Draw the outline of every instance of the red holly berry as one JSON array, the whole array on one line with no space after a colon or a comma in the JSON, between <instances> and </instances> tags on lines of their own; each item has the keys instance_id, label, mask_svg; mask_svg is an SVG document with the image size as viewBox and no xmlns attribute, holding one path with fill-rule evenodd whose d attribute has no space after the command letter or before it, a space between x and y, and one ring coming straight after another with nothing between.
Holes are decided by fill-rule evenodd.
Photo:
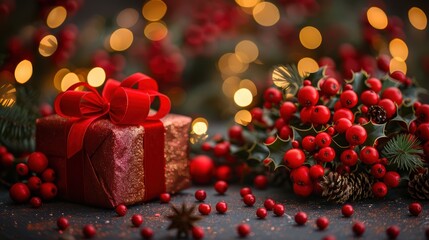
<instances>
[{"instance_id":1,"label":"red holly berry","mask_svg":"<svg viewBox=\"0 0 429 240\"><path fill-rule=\"evenodd\" d=\"M304 212L298 212L295 216L294 218L296 223L299 225L303 225L307 222L308 218L306 213Z\"/></svg>"},{"instance_id":2,"label":"red holly berry","mask_svg":"<svg viewBox=\"0 0 429 240\"><path fill-rule=\"evenodd\" d=\"M160 194L160 202L163 203L169 203L171 200L171 195L168 193L164 193Z\"/></svg>"},{"instance_id":3,"label":"red holly berry","mask_svg":"<svg viewBox=\"0 0 429 240\"><path fill-rule=\"evenodd\" d=\"M220 202L219 201L216 205L216 208L217 212L222 214L226 212L228 208L227 203L223 201Z\"/></svg>"},{"instance_id":4,"label":"red holly berry","mask_svg":"<svg viewBox=\"0 0 429 240\"><path fill-rule=\"evenodd\" d=\"M288 138L292 137L292 133L293 133L291 128L287 125L286 125L284 126L280 129L280 130L279 134L278 134L281 139L290 139Z\"/></svg>"},{"instance_id":5,"label":"red holly berry","mask_svg":"<svg viewBox=\"0 0 429 240\"><path fill-rule=\"evenodd\" d=\"M355 119L354 113L349 109L347 108L340 108L334 112L333 118L333 122L337 122L338 120L342 118L346 118L347 119L353 123Z\"/></svg>"},{"instance_id":6,"label":"red holly berry","mask_svg":"<svg viewBox=\"0 0 429 240\"><path fill-rule=\"evenodd\" d=\"M419 137L421 140L425 142L429 140L429 123L423 123L421 124L420 124L415 132L415 135Z\"/></svg>"},{"instance_id":7,"label":"red holly berry","mask_svg":"<svg viewBox=\"0 0 429 240\"><path fill-rule=\"evenodd\" d=\"M327 147L331 144L332 140L332 137L327 133L325 132L321 132L317 134L315 139L316 145L320 148Z\"/></svg>"},{"instance_id":8,"label":"red holly berry","mask_svg":"<svg viewBox=\"0 0 429 240\"><path fill-rule=\"evenodd\" d=\"M25 176L27 175L29 171L28 166L24 163L18 163L16 166L16 172L17 172L19 176Z\"/></svg>"},{"instance_id":9,"label":"red holly berry","mask_svg":"<svg viewBox=\"0 0 429 240\"><path fill-rule=\"evenodd\" d=\"M334 127L336 132L340 133L344 133L353 125L351 121L349 119L345 118L339 118L335 123Z\"/></svg>"},{"instance_id":10,"label":"red holly berry","mask_svg":"<svg viewBox=\"0 0 429 240\"><path fill-rule=\"evenodd\" d=\"M319 153L319 159L323 162L332 162L334 159L336 155L336 154L335 150L331 147L324 147L320 149L318 153Z\"/></svg>"},{"instance_id":11,"label":"red holly berry","mask_svg":"<svg viewBox=\"0 0 429 240\"><path fill-rule=\"evenodd\" d=\"M273 199L268 198L268 200L267 198L264 202L264 205L265 209L269 211L273 210L274 207L276 203L275 202Z\"/></svg>"},{"instance_id":12,"label":"red holly berry","mask_svg":"<svg viewBox=\"0 0 429 240\"><path fill-rule=\"evenodd\" d=\"M415 110L415 115L420 122L424 123L428 123L429 121L429 104L423 104Z\"/></svg>"},{"instance_id":13,"label":"red holly berry","mask_svg":"<svg viewBox=\"0 0 429 240\"><path fill-rule=\"evenodd\" d=\"M305 124L306 123L310 123L311 121L311 114L314 107L312 106L310 107L306 107L302 108L301 112L300 113L300 118L301 122Z\"/></svg>"},{"instance_id":14,"label":"red holly berry","mask_svg":"<svg viewBox=\"0 0 429 240\"><path fill-rule=\"evenodd\" d=\"M269 144L273 143L276 139L274 136L270 136L266 138L264 142L264 143L268 145Z\"/></svg>"},{"instance_id":15,"label":"red holly berry","mask_svg":"<svg viewBox=\"0 0 429 240\"><path fill-rule=\"evenodd\" d=\"M385 166L379 163L375 164L371 167L371 174L376 178L383 178L386 173L386 169Z\"/></svg>"},{"instance_id":16,"label":"red holly berry","mask_svg":"<svg viewBox=\"0 0 429 240\"><path fill-rule=\"evenodd\" d=\"M336 240L336 237L332 235L328 235L324 237L323 236L322 240Z\"/></svg>"},{"instance_id":17,"label":"red holly berry","mask_svg":"<svg viewBox=\"0 0 429 240\"><path fill-rule=\"evenodd\" d=\"M396 116L396 106L394 102L392 100L385 98L386 99L381 99L378 104L380 106L386 111L386 115L387 119L391 119L395 114Z\"/></svg>"},{"instance_id":18,"label":"red holly berry","mask_svg":"<svg viewBox=\"0 0 429 240\"><path fill-rule=\"evenodd\" d=\"M132 224L136 227L139 227L143 222L144 221L142 215L138 214L134 214L131 219Z\"/></svg>"},{"instance_id":19,"label":"red holly berry","mask_svg":"<svg viewBox=\"0 0 429 240\"><path fill-rule=\"evenodd\" d=\"M312 110L310 118L312 123L316 125L322 125L328 123L331 117L331 113L329 108L323 105L317 105L319 106L315 106Z\"/></svg>"},{"instance_id":20,"label":"red holly berry","mask_svg":"<svg viewBox=\"0 0 429 240\"><path fill-rule=\"evenodd\" d=\"M44 170L42 174L42 178L44 182L53 182L55 179L55 171L53 169L49 168L48 168Z\"/></svg>"},{"instance_id":21,"label":"red holly berry","mask_svg":"<svg viewBox=\"0 0 429 240\"><path fill-rule=\"evenodd\" d=\"M398 226L394 225L392 226L391 226L386 229L386 233L389 239L395 239L399 236L400 232L400 228Z\"/></svg>"},{"instance_id":22,"label":"red holly berry","mask_svg":"<svg viewBox=\"0 0 429 240\"><path fill-rule=\"evenodd\" d=\"M209 157L205 155L198 155L190 160L190 174L193 182L200 184L206 184L210 182L212 178L215 166L213 160Z\"/></svg>"},{"instance_id":23,"label":"red holly berry","mask_svg":"<svg viewBox=\"0 0 429 240\"><path fill-rule=\"evenodd\" d=\"M263 96L265 101L270 103L275 104L279 103L282 99L282 95L281 91L276 88L272 87L266 89Z\"/></svg>"},{"instance_id":24,"label":"red holly berry","mask_svg":"<svg viewBox=\"0 0 429 240\"><path fill-rule=\"evenodd\" d=\"M297 168L292 170L290 176L292 181L297 184L302 185L307 185L311 183L310 174L309 168L306 166L301 166Z\"/></svg>"},{"instance_id":25,"label":"red holly berry","mask_svg":"<svg viewBox=\"0 0 429 240\"><path fill-rule=\"evenodd\" d=\"M201 148L202 150L208 152L206 151L210 151L212 150L212 146L211 145L209 142L204 142L201 146Z\"/></svg>"},{"instance_id":26,"label":"red holly berry","mask_svg":"<svg viewBox=\"0 0 429 240\"><path fill-rule=\"evenodd\" d=\"M369 146L365 146L360 152L359 159L365 164L372 165L378 162L379 156L378 150L376 148Z\"/></svg>"},{"instance_id":27,"label":"red holly berry","mask_svg":"<svg viewBox=\"0 0 429 240\"><path fill-rule=\"evenodd\" d=\"M369 108L367 106L363 105L360 107L360 111L365 114L368 113Z\"/></svg>"},{"instance_id":28,"label":"red holly berry","mask_svg":"<svg viewBox=\"0 0 429 240\"><path fill-rule=\"evenodd\" d=\"M2 155L0 160L1 160L2 165L6 167L11 167L13 164L15 158L14 158L13 154L6 152L8 153L6 153Z\"/></svg>"},{"instance_id":29,"label":"red holly berry","mask_svg":"<svg viewBox=\"0 0 429 240\"><path fill-rule=\"evenodd\" d=\"M243 201L247 206L252 207L256 201L256 199L254 195L252 194L248 194L243 197Z\"/></svg>"},{"instance_id":30,"label":"red holly berry","mask_svg":"<svg viewBox=\"0 0 429 240\"><path fill-rule=\"evenodd\" d=\"M403 98L401 91L396 87L388 87L383 91L382 96L381 94L382 99L389 99L391 100L398 105L398 106L402 104Z\"/></svg>"},{"instance_id":31,"label":"red holly berry","mask_svg":"<svg viewBox=\"0 0 429 240\"><path fill-rule=\"evenodd\" d=\"M349 166L342 165L338 165L335 171L338 173L343 174L347 174L351 172L349 171L351 171Z\"/></svg>"},{"instance_id":32,"label":"red holly berry","mask_svg":"<svg viewBox=\"0 0 429 240\"><path fill-rule=\"evenodd\" d=\"M352 90L345 90L340 96L340 101L342 106L346 108L352 108L357 105L358 101L358 97L356 93Z\"/></svg>"},{"instance_id":33,"label":"red holly berry","mask_svg":"<svg viewBox=\"0 0 429 240\"><path fill-rule=\"evenodd\" d=\"M0 157L8 152L7 148L3 146L0 146Z\"/></svg>"},{"instance_id":34,"label":"red holly berry","mask_svg":"<svg viewBox=\"0 0 429 240\"><path fill-rule=\"evenodd\" d=\"M264 175L257 175L254 179L253 184L254 182L254 186L258 189L265 189L267 186L268 182L268 178Z\"/></svg>"},{"instance_id":35,"label":"red holly berry","mask_svg":"<svg viewBox=\"0 0 429 240\"><path fill-rule=\"evenodd\" d=\"M422 205L420 203L416 202L409 204L409 210L410 214L414 216L418 216L422 211Z\"/></svg>"},{"instance_id":36,"label":"red holly berry","mask_svg":"<svg viewBox=\"0 0 429 240\"><path fill-rule=\"evenodd\" d=\"M50 200L54 198L57 194L57 188L55 184L48 182L44 182L46 183L42 183L39 190L42 198L45 200Z\"/></svg>"},{"instance_id":37,"label":"red holly berry","mask_svg":"<svg viewBox=\"0 0 429 240\"><path fill-rule=\"evenodd\" d=\"M207 195L205 191L203 190L197 190L195 193L195 198L199 201L203 201L205 200Z\"/></svg>"},{"instance_id":38,"label":"red holly berry","mask_svg":"<svg viewBox=\"0 0 429 240\"><path fill-rule=\"evenodd\" d=\"M215 174L215 178L218 180L227 181L231 180L232 176L232 171L230 166L226 165L221 165L216 168Z\"/></svg>"},{"instance_id":39,"label":"red holly berry","mask_svg":"<svg viewBox=\"0 0 429 240\"><path fill-rule=\"evenodd\" d=\"M234 125L229 128L228 133L230 139L233 139L237 141L241 141L243 136L242 135L242 127L238 125Z\"/></svg>"},{"instance_id":40,"label":"red holly berry","mask_svg":"<svg viewBox=\"0 0 429 240\"><path fill-rule=\"evenodd\" d=\"M218 193L222 195L223 194L227 191L228 187L228 183L224 181L220 180L222 181L217 181L214 186L214 188Z\"/></svg>"},{"instance_id":41,"label":"red holly berry","mask_svg":"<svg viewBox=\"0 0 429 240\"><path fill-rule=\"evenodd\" d=\"M251 229L249 225L247 224L241 224L237 226L237 232L239 236L243 238L248 236L251 232Z\"/></svg>"},{"instance_id":42,"label":"red holly berry","mask_svg":"<svg viewBox=\"0 0 429 240\"><path fill-rule=\"evenodd\" d=\"M221 143L216 144L213 150L214 155L217 157L222 157L226 156L229 152L229 147L230 147L229 143L225 142L221 142Z\"/></svg>"},{"instance_id":43,"label":"red holly berry","mask_svg":"<svg viewBox=\"0 0 429 240\"><path fill-rule=\"evenodd\" d=\"M302 148L307 151L310 152L314 151L316 148L316 138L313 136L309 135L305 137L304 137L302 141Z\"/></svg>"},{"instance_id":44,"label":"red holly berry","mask_svg":"<svg viewBox=\"0 0 429 240\"><path fill-rule=\"evenodd\" d=\"M20 183L16 183L12 185L12 186L9 190L9 194L11 199L15 202L18 203L22 203L27 202L30 197L30 191L26 184Z\"/></svg>"},{"instance_id":45,"label":"red holly berry","mask_svg":"<svg viewBox=\"0 0 429 240\"><path fill-rule=\"evenodd\" d=\"M42 205L42 201L40 197L31 197L30 202L31 206L34 208L40 208Z\"/></svg>"},{"instance_id":46,"label":"red holly berry","mask_svg":"<svg viewBox=\"0 0 429 240\"><path fill-rule=\"evenodd\" d=\"M353 215L354 211L354 210L352 206L353 205L348 204L344 204L346 205L343 205L341 211L344 217L349 217Z\"/></svg>"},{"instance_id":47,"label":"red holly berry","mask_svg":"<svg viewBox=\"0 0 429 240\"><path fill-rule=\"evenodd\" d=\"M210 205L205 203L201 203L198 208L199 212L203 215L209 215L211 211L211 207Z\"/></svg>"},{"instance_id":48,"label":"red holly berry","mask_svg":"<svg viewBox=\"0 0 429 240\"><path fill-rule=\"evenodd\" d=\"M48 160L44 154L40 152L34 152L29 155L27 164L30 170L36 173L41 173L47 168L48 164Z\"/></svg>"},{"instance_id":49,"label":"red holly berry","mask_svg":"<svg viewBox=\"0 0 429 240\"><path fill-rule=\"evenodd\" d=\"M274 125L278 132L280 132L282 128L286 125L285 121L281 118L278 118L275 122L275 124Z\"/></svg>"},{"instance_id":50,"label":"red holly berry","mask_svg":"<svg viewBox=\"0 0 429 240\"><path fill-rule=\"evenodd\" d=\"M298 149L289 149L284 155L283 159L285 163L286 166L290 168L296 168L302 165L305 161L305 154L302 150Z\"/></svg>"},{"instance_id":51,"label":"red holly berry","mask_svg":"<svg viewBox=\"0 0 429 240\"><path fill-rule=\"evenodd\" d=\"M292 147L295 148L299 148L300 146L300 145L299 141L295 140L293 140L292 143Z\"/></svg>"},{"instance_id":52,"label":"red holly berry","mask_svg":"<svg viewBox=\"0 0 429 240\"><path fill-rule=\"evenodd\" d=\"M306 107L315 106L319 99L319 94L317 90L312 86L305 86L299 90L298 93L298 101L301 106Z\"/></svg>"},{"instance_id":53,"label":"red holly berry","mask_svg":"<svg viewBox=\"0 0 429 240\"><path fill-rule=\"evenodd\" d=\"M321 89L323 93L329 96L333 96L333 95L337 94L340 89L340 86L338 82L335 78L327 78L323 83L321 86Z\"/></svg>"},{"instance_id":54,"label":"red holly berry","mask_svg":"<svg viewBox=\"0 0 429 240\"><path fill-rule=\"evenodd\" d=\"M263 110L260 108L257 107L250 110L250 111L252 118L252 120L255 120L261 122L262 120L263 114Z\"/></svg>"},{"instance_id":55,"label":"red holly berry","mask_svg":"<svg viewBox=\"0 0 429 240\"><path fill-rule=\"evenodd\" d=\"M116 212L118 216L125 216L126 214L128 209L127 208L124 204L120 204L115 208L115 212Z\"/></svg>"},{"instance_id":56,"label":"red holly berry","mask_svg":"<svg viewBox=\"0 0 429 240\"><path fill-rule=\"evenodd\" d=\"M277 216L280 217L284 215L285 211L284 205L282 204L275 204L273 209L273 213Z\"/></svg>"},{"instance_id":57,"label":"red holly berry","mask_svg":"<svg viewBox=\"0 0 429 240\"><path fill-rule=\"evenodd\" d=\"M346 132L346 138L347 142L351 145L361 145L365 142L367 138L367 134L366 129L359 125L353 125L353 126L349 128Z\"/></svg>"},{"instance_id":58,"label":"red holly berry","mask_svg":"<svg viewBox=\"0 0 429 240\"><path fill-rule=\"evenodd\" d=\"M67 229L69 227L69 223L68 219L64 217L61 217L57 219L57 225L58 229L63 230Z\"/></svg>"},{"instance_id":59,"label":"red holly berry","mask_svg":"<svg viewBox=\"0 0 429 240\"><path fill-rule=\"evenodd\" d=\"M251 194L252 192L251 188L245 187L244 187L240 189L240 193L241 197L243 197L248 194Z\"/></svg>"},{"instance_id":60,"label":"red holly berry","mask_svg":"<svg viewBox=\"0 0 429 240\"><path fill-rule=\"evenodd\" d=\"M153 231L152 229L148 227L144 227L144 229L143 227L140 233L144 240L145 239L152 239L153 235Z\"/></svg>"},{"instance_id":61,"label":"red holly berry","mask_svg":"<svg viewBox=\"0 0 429 240\"><path fill-rule=\"evenodd\" d=\"M352 227L352 229L355 235L358 236L362 236L364 234L365 230L365 225L361 222L355 222Z\"/></svg>"},{"instance_id":62,"label":"red holly berry","mask_svg":"<svg viewBox=\"0 0 429 240\"><path fill-rule=\"evenodd\" d=\"M379 99L379 95L375 92L372 90L367 90L363 92L362 93L360 97L361 100L364 105L370 107L368 106L376 105L378 103Z\"/></svg>"},{"instance_id":63,"label":"red holly berry","mask_svg":"<svg viewBox=\"0 0 429 240\"><path fill-rule=\"evenodd\" d=\"M296 113L297 109L296 105L294 103L287 101L283 103L280 108L280 115L282 119L286 122L290 122L289 121L293 116Z\"/></svg>"},{"instance_id":64,"label":"red holly berry","mask_svg":"<svg viewBox=\"0 0 429 240\"><path fill-rule=\"evenodd\" d=\"M371 90L375 92L375 93L379 93L382 89L382 84L380 80L376 78L372 77L373 78L369 78L366 82L366 85L371 88Z\"/></svg>"},{"instance_id":65,"label":"red holly berry","mask_svg":"<svg viewBox=\"0 0 429 240\"><path fill-rule=\"evenodd\" d=\"M316 224L319 230L323 230L327 228L329 225L329 219L325 217L320 217L316 220Z\"/></svg>"},{"instance_id":66,"label":"red holly berry","mask_svg":"<svg viewBox=\"0 0 429 240\"><path fill-rule=\"evenodd\" d=\"M324 175L324 168L323 166L319 164L314 164L316 165L311 166L309 170L310 177L314 180L317 180L323 177Z\"/></svg>"},{"instance_id":67,"label":"red holly berry","mask_svg":"<svg viewBox=\"0 0 429 240\"><path fill-rule=\"evenodd\" d=\"M302 185L295 183L293 185L293 190L296 195L302 197L306 197L310 196L313 190L313 185L309 184L310 185Z\"/></svg>"},{"instance_id":68,"label":"red holly berry","mask_svg":"<svg viewBox=\"0 0 429 240\"><path fill-rule=\"evenodd\" d=\"M388 192L386 184L383 182L377 182L372 185L372 191L375 197L380 198L386 196L387 192Z\"/></svg>"},{"instance_id":69,"label":"red holly berry","mask_svg":"<svg viewBox=\"0 0 429 240\"><path fill-rule=\"evenodd\" d=\"M87 238L91 238L95 236L96 235L96 231L95 227L91 224L89 224L84 226L82 231L83 231L84 236Z\"/></svg>"},{"instance_id":70,"label":"red holly berry","mask_svg":"<svg viewBox=\"0 0 429 240\"><path fill-rule=\"evenodd\" d=\"M267 214L267 210L264 208L258 208L256 212L256 216L261 219L262 219L266 218Z\"/></svg>"},{"instance_id":71,"label":"red holly berry","mask_svg":"<svg viewBox=\"0 0 429 240\"><path fill-rule=\"evenodd\" d=\"M389 187L397 187L399 185L401 176L396 172L394 171L389 171L384 175L383 182Z\"/></svg>"},{"instance_id":72,"label":"red holly berry","mask_svg":"<svg viewBox=\"0 0 429 240\"><path fill-rule=\"evenodd\" d=\"M193 239L198 240L203 239L204 237L204 231L201 227L197 227L196 226L192 227L192 235Z\"/></svg>"},{"instance_id":73,"label":"red holly berry","mask_svg":"<svg viewBox=\"0 0 429 240\"><path fill-rule=\"evenodd\" d=\"M341 162L346 166L352 166L356 165L357 161L358 161L358 157L357 153L353 150L352 149L348 149L344 151L343 151L340 157Z\"/></svg>"},{"instance_id":74,"label":"red holly berry","mask_svg":"<svg viewBox=\"0 0 429 240\"><path fill-rule=\"evenodd\" d=\"M377 58L377 65L380 70L384 72L389 72L390 66L390 57L387 55L383 55L385 54L381 55Z\"/></svg>"}]
</instances>

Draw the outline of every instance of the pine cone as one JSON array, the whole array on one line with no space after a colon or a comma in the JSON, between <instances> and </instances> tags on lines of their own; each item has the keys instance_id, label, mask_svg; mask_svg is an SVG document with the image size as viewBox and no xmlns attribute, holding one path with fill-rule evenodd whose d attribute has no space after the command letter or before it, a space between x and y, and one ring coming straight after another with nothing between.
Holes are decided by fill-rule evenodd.
<instances>
[{"instance_id":1,"label":"pine cone","mask_svg":"<svg viewBox=\"0 0 429 240\"><path fill-rule=\"evenodd\" d=\"M331 202L342 203L346 202L350 197L351 189L348 183L348 178L343 176L340 174L336 172L330 172L328 175L324 176L320 184L322 188L323 189L322 194L323 197L327 197L327 200Z\"/></svg>"},{"instance_id":2,"label":"pine cone","mask_svg":"<svg viewBox=\"0 0 429 240\"><path fill-rule=\"evenodd\" d=\"M369 107L368 112L370 119L371 120L375 123L380 124L386 123L387 121L387 115L386 110L382 107L377 105L373 105Z\"/></svg>"},{"instance_id":3,"label":"pine cone","mask_svg":"<svg viewBox=\"0 0 429 240\"><path fill-rule=\"evenodd\" d=\"M416 199L424 200L428 200L429 198L429 173L420 173L420 174L413 175L415 176L408 183L408 191L411 196Z\"/></svg>"},{"instance_id":4,"label":"pine cone","mask_svg":"<svg viewBox=\"0 0 429 240\"><path fill-rule=\"evenodd\" d=\"M345 175L349 177L348 178L349 185L351 189L351 197L348 199L352 201L357 201L373 197L372 184L374 183L374 179L366 173L361 172L355 174L353 173L347 174Z\"/></svg>"}]
</instances>

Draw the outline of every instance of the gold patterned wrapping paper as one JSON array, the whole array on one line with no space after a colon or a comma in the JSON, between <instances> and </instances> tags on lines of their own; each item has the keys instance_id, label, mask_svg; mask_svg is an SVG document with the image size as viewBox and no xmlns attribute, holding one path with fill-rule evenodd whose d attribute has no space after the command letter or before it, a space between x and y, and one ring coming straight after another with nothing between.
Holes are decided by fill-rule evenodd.
<instances>
[{"instance_id":1,"label":"gold patterned wrapping paper","mask_svg":"<svg viewBox=\"0 0 429 240\"><path fill-rule=\"evenodd\" d=\"M144 181L144 161L150 161L150 159L144 159L144 152L152 149L143 149L143 143L145 131L144 126L124 126L116 125L105 119L98 120L89 127L85 136L84 149L70 159L66 159L66 150L67 138L71 122L56 115L37 120L36 139L36 148L47 155L51 167L56 171L59 194L62 198L73 201L101 207L112 207L122 204L130 205L142 202L144 198L146 189ZM190 182L188 159L188 148L189 130L191 122L191 118L181 115L169 114L161 120L165 128L164 145L166 192L175 193L189 186Z\"/></svg>"}]
</instances>

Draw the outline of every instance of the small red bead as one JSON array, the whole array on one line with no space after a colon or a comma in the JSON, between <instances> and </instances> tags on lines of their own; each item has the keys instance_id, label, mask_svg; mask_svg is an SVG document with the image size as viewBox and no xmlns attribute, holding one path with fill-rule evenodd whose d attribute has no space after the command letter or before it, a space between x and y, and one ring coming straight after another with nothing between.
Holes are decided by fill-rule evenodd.
<instances>
[{"instance_id":1,"label":"small red bead","mask_svg":"<svg viewBox=\"0 0 429 240\"><path fill-rule=\"evenodd\" d=\"M12 185L12 186L9 190L9 194L12 200L17 203L22 203L27 202L30 197L30 191L26 184L20 183L16 183Z\"/></svg>"},{"instance_id":2,"label":"small red bead","mask_svg":"<svg viewBox=\"0 0 429 240\"><path fill-rule=\"evenodd\" d=\"M69 227L69 223L68 219L64 217L61 217L57 219L57 225L60 230L64 230L68 228Z\"/></svg>"},{"instance_id":3,"label":"small red bead","mask_svg":"<svg viewBox=\"0 0 429 240\"><path fill-rule=\"evenodd\" d=\"M49 168L48 168L44 170L42 174L42 178L44 182L53 182L55 179L55 171L53 169Z\"/></svg>"},{"instance_id":4,"label":"small red bead","mask_svg":"<svg viewBox=\"0 0 429 240\"><path fill-rule=\"evenodd\" d=\"M316 220L316 224L319 230L323 230L327 228L329 225L329 219L325 217L320 217Z\"/></svg>"},{"instance_id":5,"label":"small red bead","mask_svg":"<svg viewBox=\"0 0 429 240\"><path fill-rule=\"evenodd\" d=\"M33 197L30 199L30 203L33 208L40 208L42 205L42 201L40 197Z\"/></svg>"},{"instance_id":6,"label":"small red bead","mask_svg":"<svg viewBox=\"0 0 429 240\"><path fill-rule=\"evenodd\" d=\"M386 233L390 240L391 239L395 239L399 236L400 232L400 228L398 226L394 225L386 229Z\"/></svg>"},{"instance_id":7,"label":"small red bead","mask_svg":"<svg viewBox=\"0 0 429 240\"><path fill-rule=\"evenodd\" d=\"M280 204L275 204L274 208L273 209L274 214L279 217L283 216L285 212L285 210L284 205Z\"/></svg>"},{"instance_id":8,"label":"small red bead","mask_svg":"<svg viewBox=\"0 0 429 240\"><path fill-rule=\"evenodd\" d=\"M261 219L262 219L266 218L267 214L267 210L264 208L258 208L256 212L257 217Z\"/></svg>"},{"instance_id":9,"label":"small red bead","mask_svg":"<svg viewBox=\"0 0 429 240\"><path fill-rule=\"evenodd\" d=\"M142 215L138 214L134 214L131 219L132 224L136 227L139 227L143 222L144 221Z\"/></svg>"},{"instance_id":10,"label":"small red bead","mask_svg":"<svg viewBox=\"0 0 429 240\"><path fill-rule=\"evenodd\" d=\"M267 187L268 181L267 177L264 175L257 175L254 179L254 186L258 189L265 189Z\"/></svg>"},{"instance_id":11,"label":"small red bead","mask_svg":"<svg viewBox=\"0 0 429 240\"><path fill-rule=\"evenodd\" d=\"M19 174L17 175L24 176L28 175L29 170L27 165L24 163L18 163L16 166L16 172Z\"/></svg>"},{"instance_id":12,"label":"small red bead","mask_svg":"<svg viewBox=\"0 0 429 240\"><path fill-rule=\"evenodd\" d=\"M237 231L239 236L243 238L248 236L251 232L251 229L249 225L247 224L241 224L237 226Z\"/></svg>"},{"instance_id":13,"label":"small red bead","mask_svg":"<svg viewBox=\"0 0 429 240\"><path fill-rule=\"evenodd\" d=\"M414 216L418 216L422 211L422 205L420 203L416 202L409 204L409 210L410 214Z\"/></svg>"},{"instance_id":14,"label":"small red bead","mask_svg":"<svg viewBox=\"0 0 429 240\"><path fill-rule=\"evenodd\" d=\"M207 195L205 191L203 190L197 190L195 193L195 198L199 201L203 201L205 200Z\"/></svg>"},{"instance_id":15,"label":"small red bead","mask_svg":"<svg viewBox=\"0 0 429 240\"><path fill-rule=\"evenodd\" d=\"M91 238L95 236L96 234L96 230L94 226L90 224L84 226L82 231L83 231L84 236L87 238Z\"/></svg>"},{"instance_id":16,"label":"small red bead","mask_svg":"<svg viewBox=\"0 0 429 240\"><path fill-rule=\"evenodd\" d=\"M121 217L126 215L128 209L127 208L124 204L122 204L118 205L115 209L115 211L119 217L120 215Z\"/></svg>"},{"instance_id":17,"label":"small red bead","mask_svg":"<svg viewBox=\"0 0 429 240\"><path fill-rule=\"evenodd\" d=\"M275 205L276 204L274 200L270 198L266 199L264 202L264 207L267 208L265 209L269 211L273 210L273 209Z\"/></svg>"},{"instance_id":18,"label":"small red bead","mask_svg":"<svg viewBox=\"0 0 429 240\"><path fill-rule=\"evenodd\" d=\"M199 212L203 215L209 215L211 211L211 206L209 204L201 203L198 208Z\"/></svg>"},{"instance_id":19,"label":"small red bead","mask_svg":"<svg viewBox=\"0 0 429 240\"><path fill-rule=\"evenodd\" d=\"M343 216L345 217L349 217L353 215L354 211L353 207L351 206L353 205L347 204L343 206L341 210Z\"/></svg>"},{"instance_id":20,"label":"small red bead","mask_svg":"<svg viewBox=\"0 0 429 240\"><path fill-rule=\"evenodd\" d=\"M36 173L41 173L47 168L48 164L48 160L44 154L40 152L34 152L29 155L27 163L30 170Z\"/></svg>"},{"instance_id":21,"label":"small red bead","mask_svg":"<svg viewBox=\"0 0 429 240\"><path fill-rule=\"evenodd\" d=\"M243 197L248 194L252 194L252 192L251 188L245 187L240 189L240 193L241 197Z\"/></svg>"},{"instance_id":22,"label":"small red bead","mask_svg":"<svg viewBox=\"0 0 429 240\"><path fill-rule=\"evenodd\" d=\"M204 142L201 146L202 150L204 151L208 151L212 150L212 147L210 143L208 142Z\"/></svg>"},{"instance_id":23,"label":"small red bead","mask_svg":"<svg viewBox=\"0 0 429 240\"><path fill-rule=\"evenodd\" d=\"M256 201L256 199L254 195L252 194L248 194L243 197L243 201L247 206L252 207Z\"/></svg>"},{"instance_id":24,"label":"small red bead","mask_svg":"<svg viewBox=\"0 0 429 240\"><path fill-rule=\"evenodd\" d=\"M3 166L7 167L11 167L12 166L15 159L13 155L14 154L8 153L6 153L1 156L0 157L1 162Z\"/></svg>"},{"instance_id":25,"label":"small red bead","mask_svg":"<svg viewBox=\"0 0 429 240\"><path fill-rule=\"evenodd\" d=\"M365 230L365 225L361 222L355 222L352 227L352 229L355 235L358 236L362 236L364 234Z\"/></svg>"},{"instance_id":26,"label":"small red bead","mask_svg":"<svg viewBox=\"0 0 429 240\"><path fill-rule=\"evenodd\" d=\"M220 203L219 201L216 205L216 209L218 213L223 214L227 211L228 207L226 202L222 201Z\"/></svg>"},{"instance_id":27,"label":"small red bead","mask_svg":"<svg viewBox=\"0 0 429 240\"><path fill-rule=\"evenodd\" d=\"M33 176L29 178L27 184L30 190L34 192L39 190L42 183L41 179L40 178L36 176Z\"/></svg>"},{"instance_id":28,"label":"small red bead","mask_svg":"<svg viewBox=\"0 0 429 240\"><path fill-rule=\"evenodd\" d=\"M192 238L196 240L203 239L204 237L204 230L200 227L193 227L192 230Z\"/></svg>"},{"instance_id":29,"label":"small red bead","mask_svg":"<svg viewBox=\"0 0 429 240\"><path fill-rule=\"evenodd\" d=\"M214 188L219 194L223 194L227 191L228 187L228 183L224 181L220 180L222 181L217 181L214 186Z\"/></svg>"},{"instance_id":30,"label":"small red bead","mask_svg":"<svg viewBox=\"0 0 429 240\"><path fill-rule=\"evenodd\" d=\"M171 201L171 197L169 193L164 193L160 194L160 199L161 203L169 203Z\"/></svg>"},{"instance_id":31,"label":"small red bead","mask_svg":"<svg viewBox=\"0 0 429 240\"><path fill-rule=\"evenodd\" d=\"M153 233L154 234L152 229L148 227L144 227L143 229L142 227L141 233L140 231L142 237L144 238L142 239L151 239L153 237Z\"/></svg>"},{"instance_id":32,"label":"small red bead","mask_svg":"<svg viewBox=\"0 0 429 240\"><path fill-rule=\"evenodd\" d=\"M304 212L298 212L295 216L295 222L299 225L303 225L307 222L308 218L306 213Z\"/></svg>"},{"instance_id":33,"label":"small red bead","mask_svg":"<svg viewBox=\"0 0 429 240\"><path fill-rule=\"evenodd\" d=\"M50 200L54 198L57 194L57 188L55 184L48 182L44 183L42 183L40 187L40 191L41 197L45 200Z\"/></svg>"},{"instance_id":34,"label":"small red bead","mask_svg":"<svg viewBox=\"0 0 429 240\"><path fill-rule=\"evenodd\" d=\"M336 240L336 237L332 235L328 235L324 237L323 236L322 240Z\"/></svg>"}]
</instances>

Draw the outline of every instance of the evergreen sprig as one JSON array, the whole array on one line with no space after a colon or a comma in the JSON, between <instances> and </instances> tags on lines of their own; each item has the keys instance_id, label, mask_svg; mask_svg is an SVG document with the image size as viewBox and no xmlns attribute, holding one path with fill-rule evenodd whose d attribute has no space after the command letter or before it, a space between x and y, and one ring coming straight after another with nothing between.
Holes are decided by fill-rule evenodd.
<instances>
[{"instance_id":1,"label":"evergreen sprig","mask_svg":"<svg viewBox=\"0 0 429 240\"><path fill-rule=\"evenodd\" d=\"M423 162L420 156L423 152L420 141L413 135L409 134L399 134L388 141L382 151L382 156L387 158L390 164L396 166L400 170L411 172L423 166Z\"/></svg>"}]
</instances>

